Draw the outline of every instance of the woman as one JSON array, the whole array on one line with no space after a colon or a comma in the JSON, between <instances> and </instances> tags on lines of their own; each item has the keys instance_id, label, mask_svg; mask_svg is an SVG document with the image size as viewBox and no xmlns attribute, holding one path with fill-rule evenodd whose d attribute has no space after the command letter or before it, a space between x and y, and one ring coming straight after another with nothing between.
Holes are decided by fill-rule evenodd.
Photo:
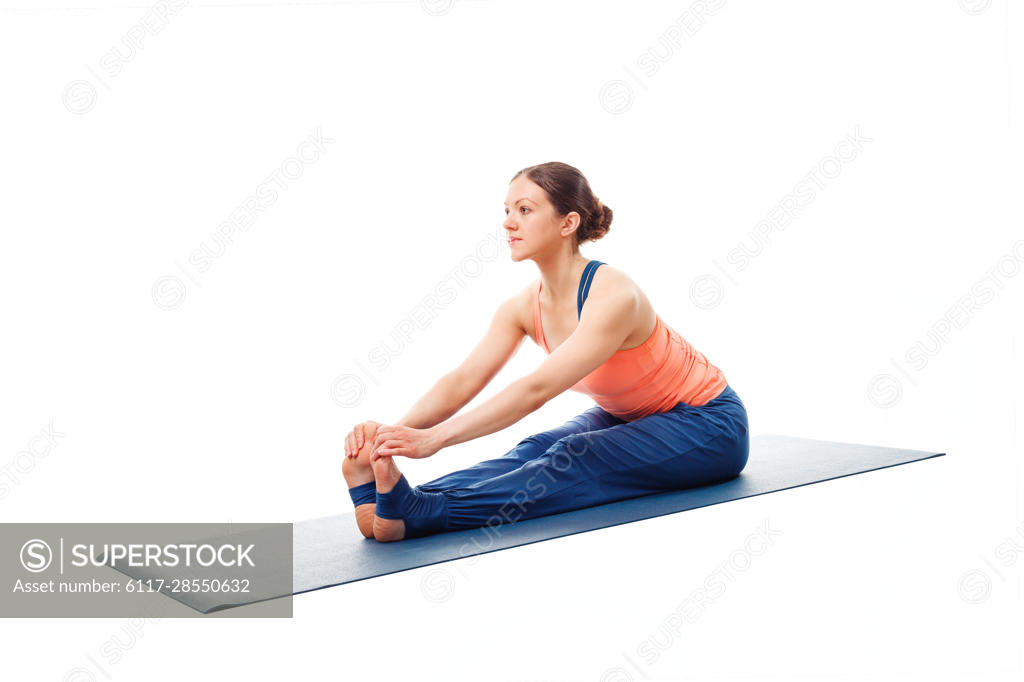
<instances>
[{"instance_id":1,"label":"woman","mask_svg":"<svg viewBox=\"0 0 1024 682\"><path fill-rule=\"evenodd\" d=\"M362 534L383 542L453 530L491 526L658 492L712 484L738 476L750 453L746 409L721 372L656 314L649 300L625 273L579 254L581 242L597 240L609 231L613 211L595 198L586 179L575 167L552 161L519 171L510 182L504 223L513 261L533 260L541 277L500 305L484 338L459 367L445 376L395 425L365 421L346 436L343 469ZM591 396L597 404L557 428L527 437L506 454L411 488L393 457L425 458L445 447L498 431L525 417L568 388ZM527 334L548 354L539 367L470 411L452 417L487 385L517 350Z\"/></svg>"}]
</instances>

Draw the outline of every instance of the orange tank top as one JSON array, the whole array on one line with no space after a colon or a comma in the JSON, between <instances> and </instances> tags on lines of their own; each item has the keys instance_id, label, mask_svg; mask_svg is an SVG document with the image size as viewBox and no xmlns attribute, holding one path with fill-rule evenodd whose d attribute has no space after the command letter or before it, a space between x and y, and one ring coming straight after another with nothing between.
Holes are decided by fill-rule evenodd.
<instances>
[{"instance_id":1,"label":"orange tank top","mask_svg":"<svg viewBox=\"0 0 1024 682\"><path fill-rule=\"evenodd\" d=\"M656 324L649 338L634 348L618 350L605 362L569 389L592 397L597 404L610 413L627 421L670 409L682 401L693 406L700 406L719 396L727 384L725 374L656 314ZM540 292L542 284L538 284L534 308L534 324L540 347L550 355L543 329L540 307ZM578 301L581 310L585 296L581 282L581 295Z\"/></svg>"}]
</instances>

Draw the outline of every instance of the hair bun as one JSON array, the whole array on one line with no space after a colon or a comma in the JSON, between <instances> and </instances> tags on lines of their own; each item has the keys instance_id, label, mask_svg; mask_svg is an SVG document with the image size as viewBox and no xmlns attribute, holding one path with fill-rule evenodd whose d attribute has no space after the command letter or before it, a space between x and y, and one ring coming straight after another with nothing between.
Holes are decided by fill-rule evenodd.
<instances>
[{"instance_id":1,"label":"hair bun","mask_svg":"<svg viewBox=\"0 0 1024 682\"><path fill-rule=\"evenodd\" d=\"M601 238L610 230L613 214L612 209L605 205L598 199L597 202L597 209L592 218L592 223L584 238L587 240L596 240Z\"/></svg>"}]
</instances>

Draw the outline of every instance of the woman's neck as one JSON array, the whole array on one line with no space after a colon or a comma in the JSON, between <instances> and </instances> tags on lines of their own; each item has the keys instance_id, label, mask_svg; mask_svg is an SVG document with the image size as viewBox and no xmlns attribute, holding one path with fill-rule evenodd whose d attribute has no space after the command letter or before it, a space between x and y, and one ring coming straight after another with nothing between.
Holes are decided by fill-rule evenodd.
<instances>
[{"instance_id":1,"label":"woman's neck","mask_svg":"<svg viewBox=\"0 0 1024 682\"><path fill-rule=\"evenodd\" d=\"M590 259L577 252L569 259L564 259L548 263L538 263L542 284L542 292L546 292L546 298L551 301L564 301L575 298L583 272Z\"/></svg>"}]
</instances>

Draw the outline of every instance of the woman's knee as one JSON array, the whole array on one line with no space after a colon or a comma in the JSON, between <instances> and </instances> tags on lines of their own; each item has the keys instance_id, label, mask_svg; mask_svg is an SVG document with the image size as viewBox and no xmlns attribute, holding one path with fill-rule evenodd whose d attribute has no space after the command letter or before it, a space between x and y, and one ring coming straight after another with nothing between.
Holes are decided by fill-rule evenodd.
<instances>
[{"instance_id":1,"label":"woman's knee","mask_svg":"<svg viewBox=\"0 0 1024 682\"><path fill-rule=\"evenodd\" d=\"M590 448L593 436L592 432L583 432L581 433L571 434L559 439L557 444L561 450L573 457L577 457L585 454Z\"/></svg>"},{"instance_id":2,"label":"woman's knee","mask_svg":"<svg viewBox=\"0 0 1024 682\"><path fill-rule=\"evenodd\" d=\"M588 432L565 435L560 438L549 447L544 454L549 466L559 472L566 471L591 452L592 434Z\"/></svg>"}]
</instances>

